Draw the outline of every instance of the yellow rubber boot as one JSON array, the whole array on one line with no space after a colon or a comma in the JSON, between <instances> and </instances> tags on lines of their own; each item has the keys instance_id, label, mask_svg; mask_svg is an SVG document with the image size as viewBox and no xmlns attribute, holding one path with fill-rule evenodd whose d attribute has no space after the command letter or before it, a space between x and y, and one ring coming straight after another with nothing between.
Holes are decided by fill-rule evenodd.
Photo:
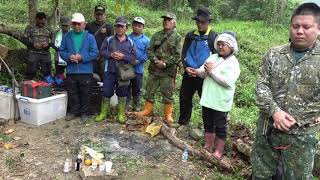
<instances>
[{"instance_id":1,"label":"yellow rubber boot","mask_svg":"<svg viewBox=\"0 0 320 180\"><path fill-rule=\"evenodd\" d=\"M135 114L135 115L140 117L145 116L150 116L152 113L154 105L154 103L149 101L146 101L144 107L145 108L141 111L133 113Z\"/></svg>"},{"instance_id":2,"label":"yellow rubber boot","mask_svg":"<svg viewBox=\"0 0 320 180\"><path fill-rule=\"evenodd\" d=\"M164 105L165 121L168 125L171 125L174 121L172 116L173 110L173 103L169 103Z\"/></svg>"}]
</instances>

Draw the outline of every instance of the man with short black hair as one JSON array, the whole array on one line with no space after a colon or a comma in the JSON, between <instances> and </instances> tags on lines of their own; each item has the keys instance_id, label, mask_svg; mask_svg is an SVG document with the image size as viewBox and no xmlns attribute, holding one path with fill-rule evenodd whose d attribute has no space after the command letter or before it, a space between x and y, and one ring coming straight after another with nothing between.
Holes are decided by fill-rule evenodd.
<instances>
[{"instance_id":1,"label":"man with short black hair","mask_svg":"<svg viewBox=\"0 0 320 180\"><path fill-rule=\"evenodd\" d=\"M273 48L267 52L262 61L257 80L256 92L257 98L257 104L260 110L260 114L257 124L257 130L251 158L254 179L271 179L276 171L278 161L282 161L284 173L284 179L290 179L313 180L312 170L313 169L317 143L316 134L320 129L320 75L319 71L320 67L320 41L316 39L320 31L320 7L314 3L304 3L297 8L294 12L291 19L290 34L291 42L282 46Z\"/></svg>"},{"instance_id":2,"label":"man with short black hair","mask_svg":"<svg viewBox=\"0 0 320 180\"><path fill-rule=\"evenodd\" d=\"M31 79L35 78L37 70L41 67L41 71L45 81L49 83L54 83L54 79L51 75L51 58L49 50L50 47L53 47L53 34L51 30L47 25L47 15L43 12L37 12L35 19L35 26L30 25L25 29L25 33L23 39L23 40L27 46L28 50L28 56L26 62L27 66L26 73L26 79Z\"/></svg>"},{"instance_id":3,"label":"man with short black hair","mask_svg":"<svg viewBox=\"0 0 320 180\"><path fill-rule=\"evenodd\" d=\"M141 17L135 17L133 20L132 24L132 28L133 32L128 36L134 42L136 49L136 61L134 61L135 77L134 79L130 80L129 93L127 99L126 107L130 105L131 96L133 100L133 111L140 111L140 102L141 90L143 81L144 65L147 60L148 56L147 55L147 49L149 45L150 41L150 39L143 33L145 25L145 20Z\"/></svg>"},{"instance_id":4,"label":"man with short black hair","mask_svg":"<svg viewBox=\"0 0 320 180\"><path fill-rule=\"evenodd\" d=\"M179 99L180 101L180 108L179 125L187 125L189 124L192 112L192 103L193 95L197 90L199 97L201 97L202 89L203 79L197 76L195 70L202 66L205 61L211 54L215 52L213 45L216 37L217 37L217 33L212 30L209 26L213 18L212 19L211 13L208 8L203 7L198 9L196 15L193 19L196 23L197 29L189 32L188 33L185 38L182 51L182 58L185 71L183 75L183 78L181 86ZM213 134L209 137L214 136Z\"/></svg>"},{"instance_id":5,"label":"man with short black hair","mask_svg":"<svg viewBox=\"0 0 320 180\"><path fill-rule=\"evenodd\" d=\"M93 34L96 40L98 49L100 49L103 42L105 38L114 34L114 31L113 26L106 21L106 11L105 7L101 5L97 5L94 9L94 13L95 21L88 23L85 28L89 33ZM101 77L99 78L103 79L104 65L104 59L99 55L96 62L95 60L94 63L94 73L96 73Z\"/></svg>"}]
</instances>

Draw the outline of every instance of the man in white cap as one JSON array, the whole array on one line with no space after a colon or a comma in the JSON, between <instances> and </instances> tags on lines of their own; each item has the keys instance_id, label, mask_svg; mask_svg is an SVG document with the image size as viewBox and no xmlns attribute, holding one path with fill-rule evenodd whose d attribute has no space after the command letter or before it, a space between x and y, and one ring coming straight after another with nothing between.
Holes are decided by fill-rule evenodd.
<instances>
[{"instance_id":1,"label":"man in white cap","mask_svg":"<svg viewBox=\"0 0 320 180\"><path fill-rule=\"evenodd\" d=\"M135 78L131 80L129 88L129 92L130 92L127 97L127 109L130 102L132 96L133 99L133 111L140 111L140 100L143 77L144 69L144 64L147 60L148 56L147 55L147 49L149 45L150 40L147 36L143 34L143 32L145 25L145 20L141 17L135 17L133 20L132 24L132 28L133 32L128 36L134 42L136 49L136 60L133 65L134 65L135 73L136 74Z\"/></svg>"},{"instance_id":2,"label":"man in white cap","mask_svg":"<svg viewBox=\"0 0 320 180\"><path fill-rule=\"evenodd\" d=\"M97 46L94 36L86 31L84 31L85 25L85 19L83 15L79 13L76 13L72 15L71 23L72 21L72 30L67 33L63 39L59 51L60 56L67 62L66 72L67 76L66 83L68 95L69 110L70 112L65 120L71 120L77 116L81 117L80 123L84 123L88 118L89 96L88 96L90 89L90 80L92 79L93 67L92 61L95 60L99 52Z\"/></svg>"}]
</instances>

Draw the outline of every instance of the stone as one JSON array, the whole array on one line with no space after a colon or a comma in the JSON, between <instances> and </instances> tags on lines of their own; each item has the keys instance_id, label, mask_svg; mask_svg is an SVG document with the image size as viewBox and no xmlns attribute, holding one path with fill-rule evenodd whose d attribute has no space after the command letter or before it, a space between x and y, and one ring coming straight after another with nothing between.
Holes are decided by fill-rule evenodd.
<instances>
[{"instance_id":1,"label":"stone","mask_svg":"<svg viewBox=\"0 0 320 180\"><path fill-rule=\"evenodd\" d=\"M193 128L195 129L191 129L189 132L190 137L197 141L200 140L204 138L204 134L203 130L199 130L201 129Z\"/></svg>"}]
</instances>

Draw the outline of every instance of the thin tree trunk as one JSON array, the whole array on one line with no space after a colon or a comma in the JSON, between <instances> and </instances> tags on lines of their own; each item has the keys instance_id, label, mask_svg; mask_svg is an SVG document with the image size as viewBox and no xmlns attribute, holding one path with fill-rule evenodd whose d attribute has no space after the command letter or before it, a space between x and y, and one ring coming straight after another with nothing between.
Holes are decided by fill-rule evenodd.
<instances>
[{"instance_id":1,"label":"thin tree trunk","mask_svg":"<svg viewBox=\"0 0 320 180\"><path fill-rule=\"evenodd\" d=\"M37 6L38 8L37 4L38 6L37 0L29 0L28 7L29 5L29 22L32 26L34 24L35 18L37 11Z\"/></svg>"}]
</instances>

